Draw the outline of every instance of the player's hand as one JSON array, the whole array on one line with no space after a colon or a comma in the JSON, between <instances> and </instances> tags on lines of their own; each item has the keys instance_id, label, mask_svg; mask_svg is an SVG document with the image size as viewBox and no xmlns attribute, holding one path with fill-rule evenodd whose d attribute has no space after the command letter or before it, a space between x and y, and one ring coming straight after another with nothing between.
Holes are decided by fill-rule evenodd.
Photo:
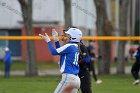
<instances>
[{"instance_id":1,"label":"player's hand","mask_svg":"<svg viewBox=\"0 0 140 93\"><path fill-rule=\"evenodd\" d=\"M47 42L51 41L50 40L49 36L48 36L46 32L45 35L39 34L39 36Z\"/></svg>"},{"instance_id":2,"label":"player's hand","mask_svg":"<svg viewBox=\"0 0 140 93\"><path fill-rule=\"evenodd\" d=\"M58 34L56 30L54 29L52 29L52 35L55 42L59 41L58 36Z\"/></svg>"}]
</instances>

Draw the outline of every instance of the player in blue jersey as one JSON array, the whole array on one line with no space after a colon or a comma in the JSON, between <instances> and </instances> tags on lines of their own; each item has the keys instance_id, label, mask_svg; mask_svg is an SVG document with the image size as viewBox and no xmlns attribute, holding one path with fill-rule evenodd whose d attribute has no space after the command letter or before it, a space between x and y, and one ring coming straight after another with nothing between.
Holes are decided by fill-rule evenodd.
<instances>
[{"instance_id":1,"label":"player in blue jersey","mask_svg":"<svg viewBox=\"0 0 140 93\"><path fill-rule=\"evenodd\" d=\"M58 36L58 33L54 30L52 31L52 35L55 41L56 48L54 48L52 42L51 42L49 37L45 32L45 35L43 35L39 34L39 36L45 40L48 44L50 51L52 55L60 55L60 71L62 74L62 79L56 89L54 93L77 93L77 92L80 87L80 78L78 76L79 70L79 66L78 61L79 55L78 44L80 41L82 37L82 33L79 29L75 28L70 28L64 32L66 38L67 38L66 42L67 42L66 44L60 47Z\"/></svg>"},{"instance_id":2,"label":"player in blue jersey","mask_svg":"<svg viewBox=\"0 0 140 93\"><path fill-rule=\"evenodd\" d=\"M4 49L5 51L4 61L3 59L5 67L5 68L4 72L5 70L4 76L5 78L9 78L10 76L10 72L12 63L11 56L12 58L12 53L8 47L7 47Z\"/></svg>"}]
</instances>

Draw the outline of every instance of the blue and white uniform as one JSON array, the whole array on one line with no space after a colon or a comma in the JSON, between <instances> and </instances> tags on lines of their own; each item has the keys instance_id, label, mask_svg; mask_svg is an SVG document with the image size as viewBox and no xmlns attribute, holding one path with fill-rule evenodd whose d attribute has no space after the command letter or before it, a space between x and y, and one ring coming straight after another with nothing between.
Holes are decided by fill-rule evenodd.
<instances>
[{"instance_id":1,"label":"blue and white uniform","mask_svg":"<svg viewBox=\"0 0 140 93\"><path fill-rule=\"evenodd\" d=\"M52 55L60 55L60 71L62 74L62 79L58 86L57 87L54 93L66 93L69 88L70 88L74 89L69 93L77 93L77 92L80 87L80 80L78 76L79 71L79 67L78 60L79 56L78 45L75 43L71 43L73 42L68 43L61 47L60 46L59 41L55 42L56 48L56 49L54 48L52 43L50 42L52 41L48 42L48 44L50 51Z\"/></svg>"}]
</instances>

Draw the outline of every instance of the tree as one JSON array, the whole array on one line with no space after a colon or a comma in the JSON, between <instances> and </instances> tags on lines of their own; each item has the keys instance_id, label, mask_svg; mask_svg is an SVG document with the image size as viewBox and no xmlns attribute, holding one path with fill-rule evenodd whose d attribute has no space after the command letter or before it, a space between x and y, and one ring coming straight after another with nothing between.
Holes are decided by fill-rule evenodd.
<instances>
[{"instance_id":1,"label":"tree","mask_svg":"<svg viewBox=\"0 0 140 93\"><path fill-rule=\"evenodd\" d=\"M128 8L129 0L121 0L120 5L120 19L119 23L120 21L119 25L120 23L119 36L126 36L127 32L126 30L127 28L127 20ZM118 52L119 50L118 54L117 67L117 73L119 74L123 74L125 70L124 71L125 63L125 46L126 42L124 41L119 41L118 43L119 47L118 45Z\"/></svg>"},{"instance_id":2,"label":"tree","mask_svg":"<svg viewBox=\"0 0 140 93\"><path fill-rule=\"evenodd\" d=\"M140 0L136 0L135 3L134 3L136 8L134 9L136 9L134 13L135 13L136 16L134 20L135 20L134 23L135 21L134 31L135 35L134 33L135 36L140 36L140 10L139 12L140 4ZM140 41L136 41L133 43L137 44L140 44Z\"/></svg>"},{"instance_id":3,"label":"tree","mask_svg":"<svg viewBox=\"0 0 140 93\"><path fill-rule=\"evenodd\" d=\"M72 19L71 14L72 16L71 7L71 0L63 0L64 6L64 14L65 24L65 28L67 28L71 26L72 26Z\"/></svg>"},{"instance_id":4,"label":"tree","mask_svg":"<svg viewBox=\"0 0 140 93\"><path fill-rule=\"evenodd\" d=\"M95 0L96 7L97 11L97 35L100 36L109 36L111 35L112 27L112 26L107 16L106 6L105 4L105 0ZM110 73L110 69L111 55L111 41L99 41L99 55L101 56L98 63L98 70L99 74L108 74Z\"/></svg>"},{"instance_id":5,"label":"tree","mask_svg":"<svg viewBox=\"0 0 140 93\"><path fill-rule=\"evenodd\" d=\"M32 36L33 35L32 28L32 0L18 0L20 4L23 15L24 24L25 26L26 32L28 36ZM37 71L36 65L35 62L36 60L35 59L36 57L35 56L34 41L27 41L27 47L26 51L27 49L26 53L27 57L26 55L27 58L26 63L27 61L26 70L26 76L34 76L38 74Z\"/></svg>"}]
</instances>

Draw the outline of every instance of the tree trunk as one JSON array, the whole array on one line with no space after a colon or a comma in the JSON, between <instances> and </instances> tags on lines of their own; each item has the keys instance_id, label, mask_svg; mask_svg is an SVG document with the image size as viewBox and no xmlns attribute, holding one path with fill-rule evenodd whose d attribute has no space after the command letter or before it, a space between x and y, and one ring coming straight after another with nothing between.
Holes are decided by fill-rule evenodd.
<instances>
[{"instance_id":1,"label":"tree trunk","mask_svg":"<svg viewBox=\"0 0 140 93\"><path fill-rule=\"evenodd\" d=\"M97 11L97 32L98 36L109 36L111 35L112 27L111 23L110 23L108 18L107 17L107 13L105 9L106 9L105 1L103 0L95 0L96 7ZM98 63L98 70L99 74L108 74L110 73L110 69L111 55L111 42L109 41L99 41L99 55L101 56Z\"/></svg>"},{"instance_id":2,"label":"tree trunk","mask_svg":"<svg viewBox=\"0 0 140 93\"><path fill-rule=\"evenodd\" d=\"M27 41L27 47L26 51L27 49L26 54L27 52L26 56L27 54L26 58L27 57L26 63L27 61L26 65L27 63L26 68L26 76L33 76L38 75L37 70L36 63L35 65L36 62L35 57L36 59L35 54L34 41ZM26 32L28 36L32 36L33 35L32 28L32 0L19 0L20 6L21 4L21 9L23 14L23 18L26 30Z\"/></svg>"},{"instance_id":3,"label":"tree trunk","mask_svg":"<svg viewBox=\"0 0 140 93\"><path fill-rule=\"evenodd\" d=\"M72 17L71 6L71 0L63 0L64 4L64 14L65 24L65 28L67 28L71 26L72 26L72 19L71 15Z\"/></svg>"},{"instance_id":4,"label":"tree trunk","mask_svg":"<svg viewBox=\"0 0 140 93\"><path fill-rule=\"evenodd\" d=\"M120 26L119 35L122 36L126 36L127 32L126 30L127 28L127 21L128 7L128 2L130 1L126 0L122 0L120 4L120 8L121 6L120 11ZM119 74L123 74L125 71L125 47L126 41L119 41L118 46L119 44L118 48L118 52L119 50L118 54L117 69L117 73Z\"/></svg>"}]
</instances>

